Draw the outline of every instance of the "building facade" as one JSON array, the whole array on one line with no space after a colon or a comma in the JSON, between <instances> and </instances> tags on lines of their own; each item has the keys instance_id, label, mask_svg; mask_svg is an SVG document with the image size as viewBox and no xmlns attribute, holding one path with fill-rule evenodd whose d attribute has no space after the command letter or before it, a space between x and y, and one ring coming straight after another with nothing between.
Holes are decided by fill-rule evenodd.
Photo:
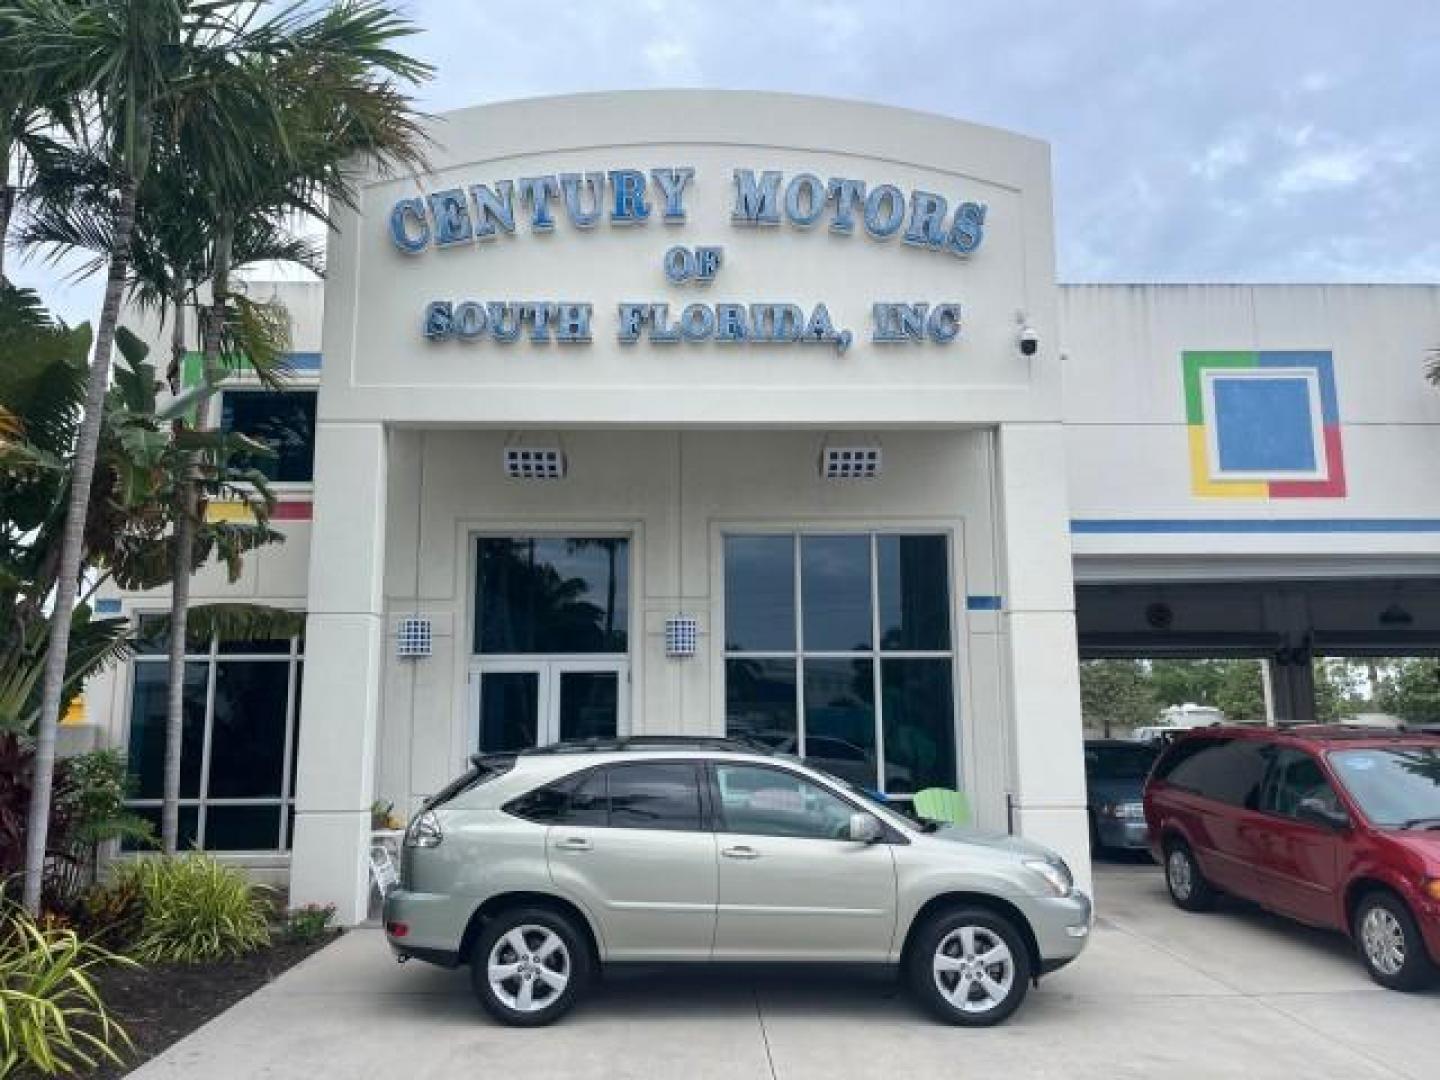
<instances>
[{"instance_id":1,"label":"building facade","mask_svg":"<svg viewBox=\"0 0 1440 1080\"><path fill-rule=\"evenodd\" d=\"M900 799L930 785L962 788L980 826L1024 833L1056 848L1088 879L1077 659L1172 642L1199 649L1243 623L1256 656L1314 632L1314 595L1269 600L1270 584L1294 578L1352 585L1332 622L1365 626L1377 582L1404 583L1412 646L1433 627L1421 580L1440 554L1440 487L1394 465L1440 449L1440 404L1419 375L1440 323L1437 289L1057 286L1047 147L1031 139L942 118L859 104L751 93L645 92L529 101L465 110L436 120L431 172L422 177L367 177L356 210L339 214L324 286L251 284L251 297L282 301L294 318L296 382L280 395L232 379L218 404L222 423L272 441L284 545L254 555L237 583L207 567L192 588L196 601L247 598L307 612L304 639L199 650L191 662L181 825L196 842L288 878L293 902L337 902L345 920L363 917L372 801L406 815L461 770L468 755L570 738L636 733L743 734ZM163 656L143 652L89 689L91 713L130 754L142 808L157 806L164 705ZM1184 587L1220 576L1262 599L1213 611ZM107 594L102 602L139 620L165 608L165 595ZM1100 614L1076 636L1076 577Z\"/></svg>"}]
</instances>

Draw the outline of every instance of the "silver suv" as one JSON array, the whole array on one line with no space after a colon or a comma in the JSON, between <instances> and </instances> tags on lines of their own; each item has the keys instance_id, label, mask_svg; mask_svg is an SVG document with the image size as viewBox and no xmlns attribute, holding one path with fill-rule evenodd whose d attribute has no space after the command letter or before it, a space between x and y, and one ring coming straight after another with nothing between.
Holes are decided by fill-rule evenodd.
<instances>
[{"instance_id":1,"label":"silver suv","mask_svg":"<svg viewBox=\"0 0 1440 1080\"><path fill-rule=\"evenodd\" d=\"M388 942L399 959L417 958L450 967L469 962L474 990L489 1013L508 1025L544 1025L567 1012L602 963L673 961L841 962L898 965L917 998L945 1022L975 1026L999 1023L1020 1006L1031 982L1076 958L1091 930L1092 906L1059 856L1032 842L917 822L831 775L741 743L718 739L634 738L553 746L513 755L477 757L471 770L430 801L406 831L401 886L387 896L384 917Z\"/></svg>"}]
</instances>

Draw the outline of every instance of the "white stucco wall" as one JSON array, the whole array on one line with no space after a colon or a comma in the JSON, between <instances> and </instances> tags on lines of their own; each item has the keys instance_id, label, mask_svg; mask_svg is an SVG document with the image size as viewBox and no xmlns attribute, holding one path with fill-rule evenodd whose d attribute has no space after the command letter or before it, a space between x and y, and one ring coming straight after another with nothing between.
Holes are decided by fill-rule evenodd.
<instances>
[{"instance_id":1,"label":"white stucco wall","mask_svg":"<svg viewBox=\"0 0 1440 1080\"><path fill-rule=\"evenodd\" d=\"M1081 520L1339 521L1340 526L1311 532L1194 532L1176 535L1145 532L1074 536L1076 557L1196 555L1215 559L1250 556L1403 556L1440 554L1440 487L1424 464L1440 456L1440 394L1422 376L1428 353L1440 343L1440 286L1272 285L1065 285L1059 289L1065 376L1064 406L1071 518ZM1198 496L1192 492L1181 357L1185 350L1320 350L1332 353L1347 485L1343 498L1232 498Z\"/></svg>"}]
</instances>

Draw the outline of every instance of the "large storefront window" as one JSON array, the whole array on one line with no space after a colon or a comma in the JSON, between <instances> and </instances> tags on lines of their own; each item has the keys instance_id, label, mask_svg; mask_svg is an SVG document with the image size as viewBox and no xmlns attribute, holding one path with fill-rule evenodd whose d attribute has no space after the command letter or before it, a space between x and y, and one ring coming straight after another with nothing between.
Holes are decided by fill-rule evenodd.
<instances>
[{"instance_id":1,"label":"large storefront window","mask_svg":"<svg viewBox=\"0 0 1440 1080\"><path fill-rule=\"evenodd\" d=\"M287 850L290 843L303 646L299 638L231 644L212 644L187 656L181 750L180 845L215 851L271 852ZM128 748L129 769L137 784L132 806L159 827L163 785L167 692L167 645L162 635L145 631L157 621L144 617L134 660Z\"/></svg>"},{"instance_id":2,"label":"large storefront window","mask_svg":"<svg viewBox=\"0 0 1440 1080\"><path fill-rule=\"evenodd\" d=\"M854 782L894 793L909 793L931 786L954 786L957 780L953 645L948 539L942 534L729 535L725 539L725 682L727 731L803 757L818 766Z\"/></svg>"}]
</instances>

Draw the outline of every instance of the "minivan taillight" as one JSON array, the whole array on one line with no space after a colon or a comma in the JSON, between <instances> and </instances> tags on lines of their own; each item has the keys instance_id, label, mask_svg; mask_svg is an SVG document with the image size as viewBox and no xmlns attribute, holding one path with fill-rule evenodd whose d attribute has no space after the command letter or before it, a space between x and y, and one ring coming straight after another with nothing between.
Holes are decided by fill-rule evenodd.
<instances>
[{"instance_id":1,"label":"minivan taillight","mask_svg":"<svg viewBox=\"0 0 1440 1080\"><path fill-rule=\"evenodd\" d=\"M442 841L443 835L438 818L432 811L426 810L419 814L412 822L406 832L404 839L404 846L412 848L436 848Z\"/></svg>"}]
</instances>

